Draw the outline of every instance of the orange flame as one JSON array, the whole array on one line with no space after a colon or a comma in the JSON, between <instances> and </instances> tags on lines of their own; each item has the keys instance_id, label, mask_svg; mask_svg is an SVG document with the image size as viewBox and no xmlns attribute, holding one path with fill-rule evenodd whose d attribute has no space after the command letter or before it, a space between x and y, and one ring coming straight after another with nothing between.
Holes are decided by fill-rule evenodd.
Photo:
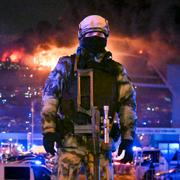
<instances>
[{"instance_id":1,"label":"orange flame","mask_svg":"<svg viewBox=\"0 0 180 180\"><path fill-rule=\"evenodd\" d=\"M24 49L12 49L14 50L5 51L7 52L3 53L2 58L2 62L4 62L8 59L6 58L10 58L11 62L14 63L19 63L23 60L24 54Z\"/></svg>"},{"instance_id":2,"label":"orange flame","mask_svg":"<svg viewBox=\"0 0 180 180\"><path fill-rule=\"evenodd\" d=\"M141 37L134 37L132 38L113 34L109 39L109 43L108 47L113 53L113 59L117 60L122 63L126 62L126 59L130 57L141 60L143 58L144 58L148 61L148 65L154 65L159 67L160 68L165 67L168 61L172 58L179 56L179 54L176 48L164 41L161 36L158 32L155 32L151 34L151 35L148 39Z\"/></svg>"},{"instance_id":3,"label":"orange flame","mask_svg":"<svg viewBox=\"0 0 180 180\"><path fill-rule=\"evenodd\" d=\"M113 34L108 38L108 44L107 49L113 53L113 59L118 61L123 64L128 57L137 58L142 58L142 56L148 59L150 63L157 64L166 63L167 59L174 56L177 52L174 48L162 41L161 42L160 35L154 32L148 40L140 37L132 38L119 35ZM72 38L72 46L68 47L58 47L52 42L46 43L46 48L40 44L36 47L35 51L31 54L26 54L23 48L19 49L10 50L5 52L2 57L2 61L5 62L8 56L11 60L11 61L15 63L19 63L20 62L29 66L34 67L40 67L50 69L54 68L58 61L59 57L75 53L78 43Z\"/></svg>"},{"instance_id":4,"label":"orange flame","mask_svg":"<svg viewBox=\"0 0 180 180\"><path fill-rule=\"evenodd\" d=\"M52 69L54 68L57 63L59 58L63 56L72 54L73 53L75 48L74 47L64 48L59 48L54 45L49 45L49 49L47 50L42 49L40 46L38 46L33 56L33 63L35 66L39 66L48 67Z\"/></svg>"}]
</instances>

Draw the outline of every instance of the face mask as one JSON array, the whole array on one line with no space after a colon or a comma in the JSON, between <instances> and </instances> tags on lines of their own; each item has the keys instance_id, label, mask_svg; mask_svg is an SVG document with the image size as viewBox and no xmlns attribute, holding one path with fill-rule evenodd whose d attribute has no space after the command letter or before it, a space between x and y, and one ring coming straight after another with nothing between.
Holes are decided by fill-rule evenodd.
<instances>
[{"instance_id":1,"label":"face mask","mask_svg":"<svg viewBox=\"0 0 180 180\"><path fill-rule=\"evenodd\" d=\"M86 49L90 52L95 53L99 53L103 52L106 46L107 40L108 39L101 37L97 36L94 36L90 37L84 37L80 42L80 46Z\"/></svg>"}]
</instances>

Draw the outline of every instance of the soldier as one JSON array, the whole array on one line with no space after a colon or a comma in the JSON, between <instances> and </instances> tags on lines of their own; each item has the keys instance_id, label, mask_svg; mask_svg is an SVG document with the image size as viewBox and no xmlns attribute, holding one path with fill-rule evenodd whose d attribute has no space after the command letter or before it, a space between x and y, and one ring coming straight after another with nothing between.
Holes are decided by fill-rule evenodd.
<instances>
[{"instance_id":1,"label":"soldier","mask_svg":"<svg viewBox=\"0 0 180 180\"><path fill-rule=\"evenodd\" d=\"M88 179L100 178L95 176L94 169L94 163L96 159L94 155L93 139L92 134L89 134L84 131L78 134L79 130L74 130L78 127L92 123L92 109L95 105L98 110L100 119L102 120L103 114L103 106L108 105L109 109L110 129L110 140L108 144L104 142L101 133L99 138L97 152L101 167L101 179L113 179L113 173L111 153L116 150L113 142L118 140L121 133L121 141L118 152L119 156L125 149L125 155L121 163L132 162L133 158L132 148L134 137L136 121L136 110L135 91L124 67L117 62L113 61L111 52L105 50L106 45L109 34L109 28L108 21L99 15L90 15L81 21L78 32L79 44L76 54L69 56L61 57L58 62L55 68L50 74L45 84L43 95L41 117L42 115L43 142L45 149L48 153L55 154L54 144L56 143L60 150L59 155L58 173L59 180L68 179L77 179L82 163L86 168L86 174ZM120 118L120 129L116 122Z\"/></svg>"}]
</instances>

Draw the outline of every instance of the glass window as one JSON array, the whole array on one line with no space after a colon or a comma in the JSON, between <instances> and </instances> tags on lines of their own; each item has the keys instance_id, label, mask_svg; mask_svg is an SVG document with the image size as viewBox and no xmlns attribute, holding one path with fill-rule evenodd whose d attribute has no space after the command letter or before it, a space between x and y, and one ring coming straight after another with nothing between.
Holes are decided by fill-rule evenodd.
<instances>
[{"instance_id":1,"label":"glass window","mask_svg":"<svg viewBox=\"0 0 180 180\"><path fill-rule=\"evenodd\" d=\"M159 143L159 149L166 150L168 149L168 143Z\"/></svg>"},{"instance_id":2,"label":"glass window","mask_svg":"<svg viewBox=\"0 0 180 180\"><path fill-rule=\"evenodd\" d=\"M177 143L170 143L169 145L169 149L174 150L178 150L179 148L179 144Z\"/></svg>"},{"instance_id":3,"label":"glass window","mask_svg":"<svg viewBox=\"0 0 180 180\"><path fill-rule=\"evenodd\" d=\"M5 179L9 179L13 180L22 179L30 180L30 168L28 167L5 167Z\"/></svg>"}]
</instances>

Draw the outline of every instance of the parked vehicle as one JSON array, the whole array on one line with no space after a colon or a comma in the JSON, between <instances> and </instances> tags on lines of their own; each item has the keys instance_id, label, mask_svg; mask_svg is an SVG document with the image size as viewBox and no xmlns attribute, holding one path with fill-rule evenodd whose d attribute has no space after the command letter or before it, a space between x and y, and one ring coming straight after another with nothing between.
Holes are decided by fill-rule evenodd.
<instances>
[{"instance_id":1,"label":"parked vehicle","mask_svg":"<svg viewBox=\"0 0 180 180\"><path fill-rule=\"evenodd\" d=\"M29 164L17 163L8 163L6 164L0 164L0 180L10 179L13 180L18 180L22 179L31 180L50 180L51 178L51 172L46 166L42 165Z\"/></svg>"}]
</instances>

